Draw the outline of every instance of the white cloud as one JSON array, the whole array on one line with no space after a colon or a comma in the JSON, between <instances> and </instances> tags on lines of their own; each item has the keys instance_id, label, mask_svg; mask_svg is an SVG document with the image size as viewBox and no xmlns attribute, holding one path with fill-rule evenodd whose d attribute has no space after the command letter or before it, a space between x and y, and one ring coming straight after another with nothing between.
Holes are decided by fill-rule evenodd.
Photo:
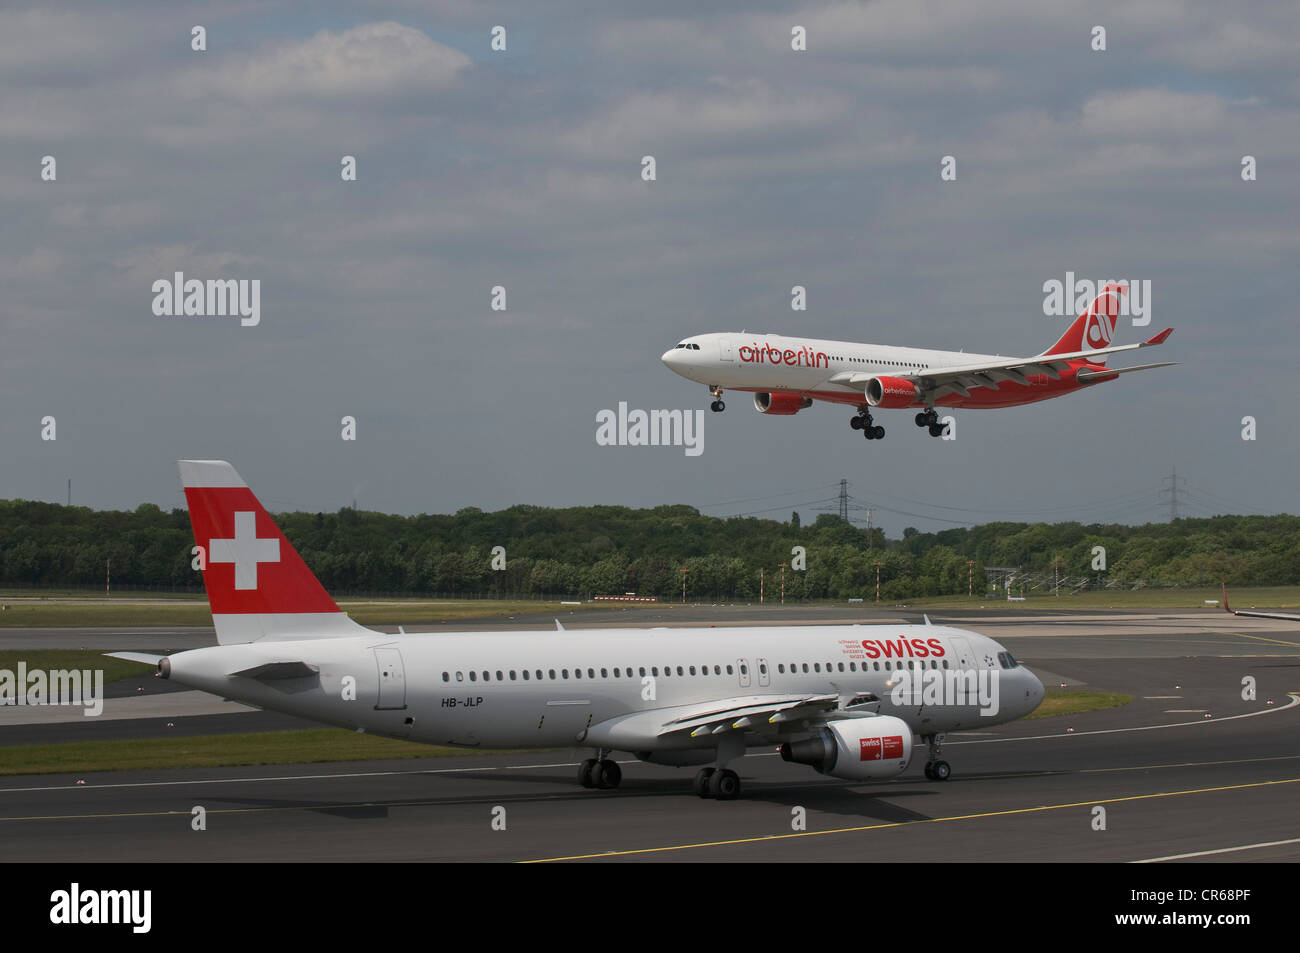
<instances>
[{"instance_id":1,"label":"white cloud","mask_svg":"<svg viewBox=\"0 0 1300 953\"><path fill-rule=\"evenodd\" d=\"M255 103L303 97L338 99L357 97L381 97L409 93L427 93L447 88L472 61L462 52L433 40L420 30L390 21L365 24L337 33L324 30L305 40L291 42L221 63L213 70L195 68L183 79L184 88L193 95L220 93L240 102Z\"/></svg>"}]
</instances>

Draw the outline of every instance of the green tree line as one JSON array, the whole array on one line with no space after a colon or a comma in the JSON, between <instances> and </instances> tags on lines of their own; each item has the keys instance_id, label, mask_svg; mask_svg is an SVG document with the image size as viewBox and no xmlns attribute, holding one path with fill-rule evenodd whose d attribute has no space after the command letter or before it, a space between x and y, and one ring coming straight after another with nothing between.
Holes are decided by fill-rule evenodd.
<instances>
[{"instance_id":1,"label":"green tree line","mask_svg":"<svg viewBox=\"0 0 1300 953\"><path fill-rule=\"evenodd\" d=\"M557 509L520 505L493 513L467 507L452 515L400 516L344 509L334 513L285 513L274 518L328 590L335 594L392 593L519 597L637 593L680 599L685 568L688 599L745 600L757 597L762 569L769 598L778 595L783 562L786 599L874 598L878 567L882 597L893 600L918 596L965 593L972 577L976 594L986 591L984 566L1019 567L1027 571L1052 571L1116 585L1185 586L1212 585L1222 576L1237 586L1300 584L1300 518L1292 516L1221 516L1133 526L1069 523L996 523L924 534L908 528L901 539L887 539L878 528L869 533L824 513L811 525L745 517L717 518L680 505L640 509L606 506ZM19 500L0 502L0 585L85 587L104 583L106 561L111 560L113 585L130 588L197 588L201 582L191 566L193 541L187 511L144 504L133 511L109 511ZM1091 571L1097 546L1106 549L1106 571ZM505 548L505 569L493 569L493 547Z\"/></svg>"}]
</instances>

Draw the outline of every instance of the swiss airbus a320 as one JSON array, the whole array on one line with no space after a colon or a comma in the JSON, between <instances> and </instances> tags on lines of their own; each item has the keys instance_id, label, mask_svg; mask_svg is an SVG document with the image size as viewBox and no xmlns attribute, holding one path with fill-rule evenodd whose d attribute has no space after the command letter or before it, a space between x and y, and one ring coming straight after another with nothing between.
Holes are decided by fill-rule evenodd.
<instances>
[{"instance_id":1,"label":"swiss airbus a320","mask_svg":"<svg viewBox=\"0 0 1300 953\"><path fill-rule=\"evenodd\" d=\"M926 778L944 782L952 771L940 752L947 732L1005 724L1032 712L1044 698L1043 684L999 643L972 631L933 625L767 626L631 629L533 631L391 634L362 627L340 610L232 466L222 460L184 460L180 470L218 644L165 656L132 652L110 654L156 666L160 677L228 699L353 730L432 744L476 748L583 747L593 752L580 763L577 780L584 788L618 788L623 772L612 753L627 752L648 763L700 767L691 788L700 797L735 800L742 782L734 766L752 748L778 749L784 760L841 780L872 781L900 776L923 747Z\"/></svg>"},{"instance_id":2,"label":"swiss airbus a320","mask_svg":"<svg viewBox=\"0 0 1300 953\"><path fill-rule=\"evenodd\" d=\"M663 354L662 360L674 373L709 386L714 413L724 410L723 392L727 389L753 393L754 408L766 415L792 415L820 400L858 408L849 423L869 440L883 438L885 430L872 418L872 409L916 409L915 423L936 438L946 433L937 408L987 409L1023 405L1073 393L1133 371L1170 366L1168 362L1113 368L1105 366L1109 354L1160 345L1172 334L1172 327L1141 343L1111 346L1126 285L1110 282L1056 343L1041 354L1023 358L747 333L708 333L687 338Z\"/></svg>"}]
</instances>

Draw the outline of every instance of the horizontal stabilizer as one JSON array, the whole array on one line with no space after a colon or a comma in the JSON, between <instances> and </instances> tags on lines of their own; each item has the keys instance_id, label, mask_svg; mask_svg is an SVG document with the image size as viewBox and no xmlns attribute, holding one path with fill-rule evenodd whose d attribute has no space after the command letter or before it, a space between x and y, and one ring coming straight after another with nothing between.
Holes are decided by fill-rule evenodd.
<instances>
[{"instance_id":1,"label":"horizontal stabilizer","mask_svg":"<svg viewBox=\"0 0 1300 953\"><path fill-rule=\"evenodd\" d=\"M115 652L111 653L104 653L105 656L148 665L155 666L166 656L156 654L129 652Z\"/></svg>"},{"instance_id":2,"label":"horizontal stabilizer","mask_svg":"<svg viewBox=\"0 0 1300 953\"><path fill-rule=\"evenodd\" d=\"M1174 366L1178 362L1162 362L1122 368L1090 369L1082 369L1076 374L1076 378L1081 384L1100 378L1111 377L1125 373L1168 366Z\"/></svg>"}]
</instances>

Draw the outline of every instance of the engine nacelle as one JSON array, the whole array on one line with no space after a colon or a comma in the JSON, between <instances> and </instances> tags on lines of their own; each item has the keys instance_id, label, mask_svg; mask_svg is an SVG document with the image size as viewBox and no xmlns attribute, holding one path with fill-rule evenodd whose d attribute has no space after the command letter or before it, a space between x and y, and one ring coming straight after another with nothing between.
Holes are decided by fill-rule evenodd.
<instances>
[{"instance_id":1,"label":"engine nacelle","mask_svg":"<svg viewBox=\"0 0 1300 953\"><path fill-rule=\"evenodd\" d=\"M811 406L813 402L811 398L802 397L793 394L756 392L753 400L755 409L764 414L775 415L791 415L796 413L800 410Z\"/></svg>"},{"instance_id":2,"label":"engine nacelle","mask_svg":"<svg viewBox=\"0 0 1300 953\"><path fill-rule=\"evenodd\" d=\"M784 743L779 751L785 761L811 766L821 774L849 780L869 780L896 777L907 768L913 749L913 733L905 722L893 715L835 721L820 729L809 739Z\"/></svg>"},{"instance_id":3,"label":"engine nacelle","mask_svg":"<svg viewBox=\"0 0 1300 953\"><path fill-rule=\"evenodd\" d=\"M865 390L865 399L870 406L890 409L906 408L921 400L920 390L914 382L901 378L886 376L878 376L868 379Z\"/></svg>"}]
</instances>

